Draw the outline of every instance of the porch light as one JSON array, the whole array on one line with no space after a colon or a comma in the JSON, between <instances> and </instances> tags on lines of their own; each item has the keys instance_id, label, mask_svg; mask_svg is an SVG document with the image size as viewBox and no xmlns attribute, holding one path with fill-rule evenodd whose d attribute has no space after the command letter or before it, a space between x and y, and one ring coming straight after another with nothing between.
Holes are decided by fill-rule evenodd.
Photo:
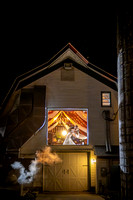
<instances>
[{"instance_id":1,"label":"porch light","mask_svg":"<svg viewBox=\"0 0 133 200\"><path fill-rule=\"evenodd\" d=\"M95 164L96 163L96 159L92 158L94 159L91 159L91 164Z\"/></svg>"}]
</instances>

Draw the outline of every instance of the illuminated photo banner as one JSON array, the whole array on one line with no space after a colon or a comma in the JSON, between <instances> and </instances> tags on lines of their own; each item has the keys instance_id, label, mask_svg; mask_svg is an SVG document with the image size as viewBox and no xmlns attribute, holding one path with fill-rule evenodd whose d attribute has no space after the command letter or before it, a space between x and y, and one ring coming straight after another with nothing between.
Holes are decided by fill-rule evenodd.
<instances>
[{"instance_id":1,"label":"illuminated photo banner","mask_svg":"<svg viewBox=\"0 0 133 200\"><path fill-rule=\"evenodd\" d=\"M48 113L48 145L86 145L87 143L87 111L85 110L72 110L68 111L64 110L49 110Z\"/></svg>"}]
</instances>

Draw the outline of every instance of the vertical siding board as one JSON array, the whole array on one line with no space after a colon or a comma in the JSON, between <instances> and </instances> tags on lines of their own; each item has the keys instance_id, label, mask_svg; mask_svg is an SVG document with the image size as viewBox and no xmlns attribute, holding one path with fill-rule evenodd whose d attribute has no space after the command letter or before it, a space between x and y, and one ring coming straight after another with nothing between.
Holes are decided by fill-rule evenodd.
<instances>
[{"instance_id":1,"label":"vertical siding board","mask_svg":"<svg viewBox=\"0 0 133 200\"><path fill-rule=\"evenodd\" d=\"M88 115L89 137L89 144L96 145L105 145L105 121L102 117L102 111L107 108L101 107L101 91L109 91L111 92L112 102L112 107L108 108L112 114L117 111L117 92L90 76L81 71L76 68L74 68L74 74L75 78L74 81L61 81L61 68L60 68L43 77L32 83L27 86L26 87L30 88L35 86L36 85L46 85L47 90L46 99L46 107L49 108L87 108L88 110ZM118 145L118 131L117 118L115 121L111 122L111 137L112 145Z\"/></svg>"}]
</instances>

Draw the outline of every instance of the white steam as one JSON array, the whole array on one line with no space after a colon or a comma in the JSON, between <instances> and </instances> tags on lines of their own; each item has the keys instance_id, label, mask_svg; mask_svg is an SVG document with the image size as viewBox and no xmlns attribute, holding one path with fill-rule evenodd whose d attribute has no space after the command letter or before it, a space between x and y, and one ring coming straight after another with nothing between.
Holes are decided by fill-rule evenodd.
<instances>
[{"instance_id":1,"label":"white steam","mask_svg":"<svg viewBox=\"0 0 133 200\"><path fill-rule=\"evenodd\" d=\"M39 169L39 168L38 164L41 163L45 164L46 163L51 165L55 163L58 163L62 161L56 153L52 153L50 147L44 147L46 148L41 151L37 151L36 153L36 157L38 157L34 160L32 160L30 166L29 164L29 168L28 172L25 168L20 162L16 161L12 164L11 165L13 169L18 169L20 173L20 175L17 180L19 184L31 183L32 182L34 177L37 173Z\"/></svg>"},{"instance_id":2,"label":"white steam","mask_svg":"<svg viewBox=\"0 0 133 200\"><path fill-rule=\"evenodd\" d=\"M28 172L25 168L20 162L16 161L12 164L11 165L13 169L19 169L20 175L18 178L18 180L17 180L19 184L30 183L34 180L33 179L34 176L37 172L39 168L37 166L37 162L36 160L32 160L30 165L29 166L29 170Z\"/></svg>"}]
</instances>

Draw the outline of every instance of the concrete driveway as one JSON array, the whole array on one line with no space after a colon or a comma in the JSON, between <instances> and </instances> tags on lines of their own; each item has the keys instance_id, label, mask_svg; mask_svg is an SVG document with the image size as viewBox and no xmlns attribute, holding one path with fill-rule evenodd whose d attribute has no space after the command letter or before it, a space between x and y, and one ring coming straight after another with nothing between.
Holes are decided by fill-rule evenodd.
<instances>
[{"instance_id":1,"label":"concrete driveway","mask_svg":"<svg viewBox=\"0 0 133 200\"><path fill-rule=\"evenodd\" d=\"M42 194L38 194L36 200L105 200L100 196L95 194L85 193L63 193L65 194L61 193L46 193Z\"/></svg>"}]
</instances>

